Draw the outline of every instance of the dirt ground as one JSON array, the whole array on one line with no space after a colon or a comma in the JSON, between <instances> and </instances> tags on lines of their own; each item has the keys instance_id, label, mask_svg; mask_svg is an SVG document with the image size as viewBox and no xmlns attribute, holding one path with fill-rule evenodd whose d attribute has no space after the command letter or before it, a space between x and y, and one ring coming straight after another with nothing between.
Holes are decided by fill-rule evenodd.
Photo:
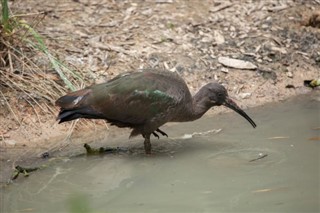
<instances>
[{"instance_id":1,"label":"dirt ground","mask_svg":"<svg viewBox=\"0 0 320 213\"><path fill-rule=\"evenodd\" d=\"M56 56L66 64L83 71L85 76L85 85L102 82L113 77L122 72L151 67L178 72L186 81L193 93L206 83L216 79L228 88L229 95L243 108L255 107L270 102L281 101L298 94L311 92L311 89L304 86L303 81L320 77L320 0L267 0L263 1L249 0L204 0L200 1L168 0L137 1L121 0L74 0L30 1L17 0L8 2L13 14L23 14L27 21L37 20L36 30L45 38L48 49L54 51ZM46 111L36 107L31 108L28 104L17 101L19 94L4 90L4 97L0 97L0 139L1 181L7 178L7 174L15 165L22 164L31 159L40 159L43 152L57 153L67 145L79 146L85 142L89 142L103 137L96 132L102 131L107 135L114 129L99 121L91 122L87 121L58 125L55 119L58 109L54 108L52 112ZM80 137L83 132L91 132L96 133L78 143L66 142L66 138ZM230 58L246 61L245 67L227 64ZM228 110L221 107L210 111L210 113L220 113ZM14 109L7 109L5 102L16 103ZM50 73L55 72L48 64L42 65ZM39 64L43 62L39 56ZM15 111L15 118L11 110ZM44 17L39 21L39 17Z\"/></svg>"}]
</instances>

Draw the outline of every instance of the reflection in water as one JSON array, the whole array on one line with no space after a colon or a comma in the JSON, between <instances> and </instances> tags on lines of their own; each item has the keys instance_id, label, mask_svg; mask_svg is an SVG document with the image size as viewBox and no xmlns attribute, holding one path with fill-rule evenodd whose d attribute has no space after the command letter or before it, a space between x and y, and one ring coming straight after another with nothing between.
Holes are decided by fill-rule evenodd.
<instances>
[{"instance_id":1,"label":"reflection in water","mask_svg":"<svg viewBox=\"0 0 320 213\"><path fill-rule=\"evenodd\" d=\"M145 157L140 137L128 144L130 152L99 156L71 158L69 161L60 163L31 175L28 179L21 179L6 189L1 204L5 212L16 212L28 210L32 212L304 212L308 211L319 212L319 141L313 138L319 138L319 103L310 95L306 97L298 97L291 101L279 104L273 104L260 108L249 110L249 114L257 121L258 129L253 129L235 113L216 116L212 118L204 118L192 123L186 123L164 127L164 129L171 137L153 141L154 155ZM116 138L115 143L119 140L128 140L123 138ZM109 145L111 141L107 141L103 144Z\"/></svg>"}]
</instances>

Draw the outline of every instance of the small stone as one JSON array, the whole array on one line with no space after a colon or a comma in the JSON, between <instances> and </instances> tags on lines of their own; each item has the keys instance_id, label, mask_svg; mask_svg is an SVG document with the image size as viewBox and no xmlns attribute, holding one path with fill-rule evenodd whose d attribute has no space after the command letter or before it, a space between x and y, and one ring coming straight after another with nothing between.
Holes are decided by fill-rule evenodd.
<instances>
[{"instance_id":1,"label":"small stone","mask_svg":"<svg viewBox=\"0 0 320 213\"><path fill-rule=\"evenodd\" d=\"M266 56L264 57L263 58L264 61L272 62L274 61L270 58Z\"/></svg>"},{"instance_id":2,"label":"small stone","mask_svg":"<svg viewBox=\"0 0 320 213\"><path fill-rule=\"evenodd\" d=\"M14 145L16 145L16 141L14 140L9 139L4 141L6 145L16 146Z\"/></svg>"},{"instance_id":3,"label":"small stone","mask_svg":"<svg viewBox=\"0 0 320 213\"><path fill-rule=\"evenodd\" d=\"M229 71L227 68L223 67L221 68L221 72L228 73Z\"/></svg>"},{"instance_id":4,"label":"small stone","mask_svg":"<svg viewBox=\"0 0 320 213\"><path fill-rule=\"evenodd\" d=\"M292 78L293 78L293 73L290 71L289 71L286 73L287 77Z\"/></svg>"},{"instance_id":5,"label":"small stone","mask_svg":"<svg viewBox=\"0 0 320 213\"><path fill-rule=\"evenodd\" d=\"M214 38L217 44L220 45L218 44L222 44L226 41L225 40L224 36L223 36L221 31L215 30L214 33Z\"/></svg>"},{"instance_id":6,"label":"small stone","mask_svg":"<svg viewBox=\"0 0 320 213\"><path fill-rule=\"evenodd\" d=\"M245 99L250 97L251 95L251 93L241 93L237 95L242 99Z\"/></svg>"}]
</instances>

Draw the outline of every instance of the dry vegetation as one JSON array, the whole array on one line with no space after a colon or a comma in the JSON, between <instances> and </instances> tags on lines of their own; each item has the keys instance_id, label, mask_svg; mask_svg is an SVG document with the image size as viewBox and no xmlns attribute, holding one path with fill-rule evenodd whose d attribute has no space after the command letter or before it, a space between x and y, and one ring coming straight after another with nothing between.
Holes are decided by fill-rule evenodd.
<instances>
[{"instance_id":1,"label":"dry vegetation","mask_svg":"<svg viewBox=\"0 0 320 213\"><path fill-rule=\"evenodd\" d=\"M56 98L68 91L109 79L122 72L146 67L163 68L177 72L185 78L192 91L196 90L203 84L214 79L219 81L227 86L230 94L240 102L242 106L251 107L274 101L282 100L305 91L303 80L319 77L320 57L320 44L319 20L320 0L270 0L266 1L244 0L211 0L195 1L173 0L140 1L120 0L105 0L101 1L73 0L68 1L58 0L38 2L34 0L26 1L10 1L12 30L5 32L2 25L0 31L0 141L3 152L8 150L8 146L39 146L35 141L48 141L54 136L65 134L67 125L56 125L55 118L57 111L53 104ZM231 67L224 63L222 59L229 60L233 58L249 62L254 68ZM86 127L92 128L96 126L86 122Z\"/></svg>"}]
</instances>

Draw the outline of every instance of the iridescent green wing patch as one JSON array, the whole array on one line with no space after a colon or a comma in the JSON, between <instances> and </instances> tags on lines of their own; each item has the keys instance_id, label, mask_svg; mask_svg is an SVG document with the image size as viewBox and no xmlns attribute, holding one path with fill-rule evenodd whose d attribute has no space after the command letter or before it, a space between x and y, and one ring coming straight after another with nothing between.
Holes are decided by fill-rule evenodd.
<instances>
[{"instance_id":1,"label":"iridescent green wing patch","mask_svg":"<svg viewBox=\"0 0 320 213\"><path fill-rule=\"evenodd\" d=\"M145 98L147 98L153 101L170 101L174 99L169 95L166 93L159 90L142 90L144 91L135 90L134 93L134 95L143 96Z\"/></svg>"}]
</instances>

